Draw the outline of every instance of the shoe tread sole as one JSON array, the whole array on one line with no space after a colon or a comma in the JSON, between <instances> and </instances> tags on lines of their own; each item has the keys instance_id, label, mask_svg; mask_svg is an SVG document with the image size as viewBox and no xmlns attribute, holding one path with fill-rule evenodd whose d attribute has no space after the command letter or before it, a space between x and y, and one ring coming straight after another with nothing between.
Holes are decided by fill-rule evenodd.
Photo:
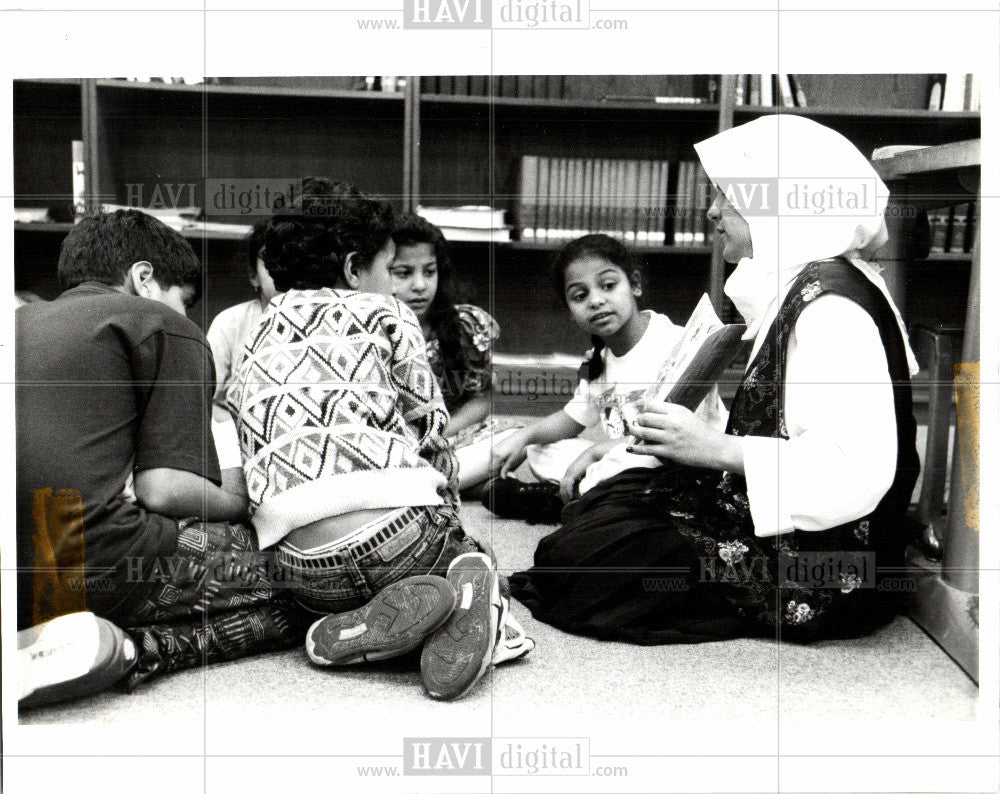
<instances>
[{"instance_id":1,"label":"shoe tread sole","mask_svg":"<svg viewBox=\"0 0 1000 794\"><path fill-rule=\"evenodd\" d=\"M499 609L493 609L493 591L497 589L497 574L485 562L482 568L465 567L452 570L448 577L459 594L471 587L471 601L467 604L460 604L448 621L426 641L421 657L421 676L428 693L439 699L456 699L469 691L490 666L499 617Z\"/></svg>"},{"instance_id":2,"label":"shoe tread sole","mask_svg":"<svg viewBox=\"0 0 1000 794\"><path fill-rule=\"evenodd\" d=\"M316 622L307 634L306 647L310 660L322 666L348 665L391 658L415 649L428 634L434 631L446 621L454 608L456 599L453 587L443 577L427 575L409 578L393 584L378 593L365 605L349 612L327 616Z\"/></svg>"}]
</instances>

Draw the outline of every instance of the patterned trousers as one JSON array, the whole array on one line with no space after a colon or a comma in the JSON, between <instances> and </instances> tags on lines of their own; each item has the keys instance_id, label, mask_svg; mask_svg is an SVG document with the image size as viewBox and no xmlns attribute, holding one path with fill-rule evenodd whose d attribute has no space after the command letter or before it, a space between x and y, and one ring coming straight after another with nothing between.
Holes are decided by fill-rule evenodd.
<instances>
[{"instance_id":1,"label":"patterned trousers","mask_svg":"<svg viewBox=\"0 0 1000 794\"><path fill-rule=\"evenodd\" d=\"M160 674L302 644L310 618L297 607L280 584L271 555L258 550L253 530L246 525L190 519L179 522L177 550L169 559L156 561L148 573L145 596L132 614L115 618L137 642L139 662L122 684L129 690Z\"/></svg>"}]
</instances>

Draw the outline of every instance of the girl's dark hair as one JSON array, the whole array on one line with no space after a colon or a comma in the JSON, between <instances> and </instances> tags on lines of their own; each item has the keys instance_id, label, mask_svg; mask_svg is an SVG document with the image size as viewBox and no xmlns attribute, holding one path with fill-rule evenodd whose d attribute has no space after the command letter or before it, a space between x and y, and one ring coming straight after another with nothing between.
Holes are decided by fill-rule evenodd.
<instances>
[{"instance_id":1,"label":"girl's dark hair","mask_svg":"<svg viewBox=\"0 0 1000 794\"><path fill-rule=\"evenodd\" d=\"M604 234L589 234L573 240L561 248L554 257L550 265L550 281L564 304L568 306L565 290L565 272L573 262L586 257L595 257L603 259L622 270L630 282L643 286L644 278L640 260L632 254L626 246L616 239ZM591 381L603 374L604 364L602 354L605 344L604 340L596 335L592 335L591 340L593 347L592 354L584 366L587 381Z\"/></svg>"},{"instance_id":2,"label":"girl's dark hair","mask_svg":"<svg viewBox=\"0 0 1000 794\"><path fill-rule=\"evenodd\" d=\"M352 185L323 178L306 178L303 182L301 195L288 209L274 215L265 229L262 257L278 292L284 292L290 289L313 289L336 286L341 282L346 257L352 252L357 252L361 269L369 268L375 256L389 241L393 226L393 209L387 202L365 197Z\"/></svg>"},{"instance_id":3,"label":"girl's dark hair","mask_svg":"<svg viewBox=\"0 0 1000 794\"><path fill-rule=\"evenodd\" d=\"M442 386L448 395L458 394L463 384L450 381L462 377L469 367L468 355L462 345L463 331L458 312L455 307L456 299L452 265L445 238L439 228L417 215L407 212L398 218L392 237L397 247L427 244L432 246L437 263L438 281L437 290L429 308L427 317L429 325L437 335L446 381Z\"/></svg>"},{"instance_id":4,"label":"girl's dark hair","mask_svg":"<svg viewBox=\"0 0 1000 794\"><path fill-rule=\"evenodd\" d=\"M261 257L265 239L267 225L259 223L254 225L247 242L246 258L245 263L248 280L253 281L257 279L257 261Z\"/></svg>"}]
</instances>

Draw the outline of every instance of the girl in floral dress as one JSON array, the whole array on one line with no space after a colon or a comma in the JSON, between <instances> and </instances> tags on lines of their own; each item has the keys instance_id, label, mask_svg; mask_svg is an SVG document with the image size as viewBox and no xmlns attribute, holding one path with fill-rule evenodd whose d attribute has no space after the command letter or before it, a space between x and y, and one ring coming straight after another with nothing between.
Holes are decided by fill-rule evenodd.
<instances>
[{"instance_id":1,"label":"girl in floral dress","mask_svg":"<svg viewBox=\"0 0 1000 794\"><path fill-rule=\"evenodd\" d=\"M443 434L453 442L459 463L460 488L464 490L485 480L492 441L506 435L502 421L491 418L492 366L492 350L500 332L499 325L487 312L474 305L455 302L452 269L445 238L438 228L417 215L409 214L399 218L393 236L396 246L396 256L391 270L393 295L411 307L420 321L427 345L427 357L438 380L451 418Z\"/></svg>"},{"instance_id":2,"label":"girl in floral dress","mask_svg":"<svg viewBox=\"0 0 1000 794\"><path fill-rule=\"evenodd\" d=\"M736 394L724 434L677 405L647 404L632 428L639 440L632 451L656 456L663 466L625 471L566 506L561 528L538 543L534 567L511 578L512 589L537 618L568 631L644 643L695 642L755 634L799 641L870 631L894 612L886 581L903 573L904 518L919 468L909 378L917 369L900 317L877 270L861 257L887 241L884 217L889 192L861 153L845 137L806 118L769 115L695 145L706 171L721 192L709 212L727 261L737 265L724 289L748 324L746 340L754 342L744 378Z\"/></svg>"}]
</instances>

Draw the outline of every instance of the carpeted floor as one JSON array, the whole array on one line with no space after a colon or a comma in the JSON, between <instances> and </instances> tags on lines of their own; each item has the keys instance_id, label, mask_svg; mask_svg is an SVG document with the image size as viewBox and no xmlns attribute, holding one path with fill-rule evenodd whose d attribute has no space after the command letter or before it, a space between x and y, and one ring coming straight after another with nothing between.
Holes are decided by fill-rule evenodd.
<instances>
[{"instance_id":1,"label":"carpeted floor","mask_svg":"<svg viewBox=\"0 0 1000 794\"><path fill-rule=\"evenodd\" d=\"M391 720L400 725L440 720L477 735L558 735L572 724L593 726L628 715L631 724L742 719L808 720L820 712L829 720L969 720L975 717L978 690L965 675L913 622L901 617L872 637L800 647L753 639L688 646L638 647L571 636L531 619L524 607L515 603L515 612L538 645L527 659L499 668L461 702L439 704L424 695L413 658L336 671L311 667L301 649L176 674L152 683L132 694L109 693L84 701L47 708L22 715L21 724L109 723L140 726L166 720L188 723L198 731L247 723L271 726L325 719L335 714L365 713L367 721ZM553 528L496 519L475 501L462 506L468 531L492 544L505 572L529 566L537 540ZM218 753L231 749L240 732L213 730Z\"/></svg>"}]
</instances>

